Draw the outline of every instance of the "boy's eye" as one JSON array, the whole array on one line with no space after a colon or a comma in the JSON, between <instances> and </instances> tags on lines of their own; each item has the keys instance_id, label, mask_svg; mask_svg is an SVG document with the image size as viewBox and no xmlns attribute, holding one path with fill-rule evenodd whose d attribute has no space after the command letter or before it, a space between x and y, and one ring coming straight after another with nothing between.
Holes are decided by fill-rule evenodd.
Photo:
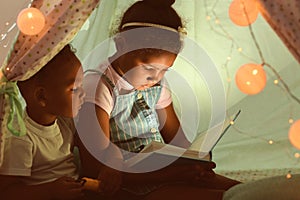
<instances>
[{"instance_id":1,"label":"boy's eye","mask_svg":"<svg viewBox=\"0 0 300 200\"><path fill-rule=\"evenodd\" d=\"M78 90L78 88L72 88L71 91L73 92L77 92Z\"/></svg>"},{"instance_id":2,"label":"boy's eye","mask_svg":"<svg viewBox=\"0 0 300 200\"><path fill-rule=\"evenodd\" d=\"M74 84L71 88L70 90L72 90L70 91L74 93L80 91L82 88L82 83L78 84Z\"/></svg>"}]
</instances>

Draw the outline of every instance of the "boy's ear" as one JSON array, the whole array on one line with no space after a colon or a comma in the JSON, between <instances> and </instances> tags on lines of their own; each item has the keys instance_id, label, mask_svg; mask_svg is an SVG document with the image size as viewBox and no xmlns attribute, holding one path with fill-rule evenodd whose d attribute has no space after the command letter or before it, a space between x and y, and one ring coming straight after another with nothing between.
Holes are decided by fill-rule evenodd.
<instances>
[{"instance_id":1,"label":"boy's ear","mask_svg":"<svg viewBox=\"0 0 300 200\"><path fill-rule=\"evenodd\" d=\"M34 97L36 101L41 107L45 107L46 105L46 91L44 87L37 87L34 93Z\"/></svg>"}]
</instances>

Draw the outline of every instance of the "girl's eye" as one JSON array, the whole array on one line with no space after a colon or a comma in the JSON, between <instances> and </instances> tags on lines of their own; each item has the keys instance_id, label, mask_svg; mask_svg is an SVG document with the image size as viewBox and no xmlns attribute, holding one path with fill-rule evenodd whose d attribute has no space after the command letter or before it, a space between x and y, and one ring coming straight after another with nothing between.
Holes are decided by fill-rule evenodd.
<instances>
[{"instance_id":1,"label":"girl's eye","mask_svg":"<svg viewBox=\"0 0 300 200\"><path fill-rule=\"evenodd\" d=\"M154 68L150 66L144 66L144 69L149 70L154 70Z\"/></svg>"}]
</instances>

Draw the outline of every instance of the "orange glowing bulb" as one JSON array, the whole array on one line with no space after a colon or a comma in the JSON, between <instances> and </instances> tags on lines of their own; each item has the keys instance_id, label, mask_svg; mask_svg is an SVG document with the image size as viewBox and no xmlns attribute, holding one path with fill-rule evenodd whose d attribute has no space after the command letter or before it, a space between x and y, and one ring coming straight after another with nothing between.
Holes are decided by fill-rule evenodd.
<instances>
[{"instance_id":1,"label":"orange glowing bulb","mask_svg":"<svg viewBox=\"0 0 300 200\"><path fill-rule=\"evenodd\" d=\"M259 11L255 0L233 0L229 8L229 16L232 22L240 26L247 26L253 23L257 19Z\"/></svg>"},{"instance_id":2,"label":"orange glowing bulb","mask_svg":"<svg viewBox=\"0 0 300 200\"><path fill-rule=\"evenodd\" d=\"M288 137L290 142L295 148L300 149L300 120L298 120L294 122L291 126L289 130Z\"/></svg>"},{"instance_id":3,"label":"orange glowing bulb","mask_svg":"<svg viewBox=\"0 0 300 200\"><path fill-rule=\"evenodd\" d=\"M17 20L17 25L20 31L25 34L28 35L35 35L41 32L45 25L45 18L43 14L39 9L33 8L25 8L27 9L23 9L18 15Z\"/></svg>"},{"instance_id":4,"label":"orange glowing bulb","mask_svg":"<svg viewBox=\"0 0 300 200\"><path fill-rule=\"evenodd\" d=\"M262 66L257 64L249 63L251 64L246 64L240 67L237 72L235 76L235 78L236 84L240 91L241 91L246 94L252 95L256 94L260 92L265 88L267 79L266 74Z\"/></svg>"}]
</instances>

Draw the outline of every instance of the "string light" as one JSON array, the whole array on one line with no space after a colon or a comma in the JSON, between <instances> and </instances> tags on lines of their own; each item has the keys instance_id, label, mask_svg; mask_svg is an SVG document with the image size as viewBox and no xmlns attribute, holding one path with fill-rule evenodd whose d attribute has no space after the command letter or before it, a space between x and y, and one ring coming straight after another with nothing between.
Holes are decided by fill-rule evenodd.
<instances>
[{"instance_id":1,"label":"string light","mask_svg":"<svg viewBox=\"0 0 300 200\"><path fill-rule=\"evenodd\" d=\"M288 137L290 142L295 148L300 149L300 120L298 120L294 122L291 126L289 130Z\"/></svg>"},{"instance_id":2,"label":"string light","mask_svg":"<svg viewBox=\"0 0 300 200\"><path fill-rule=\"evenodd\" d=\"M269 140L268 144L269 143L271 145L275 142L273 140Z\"/></svg>"},{"instance_id":3,"label":"string light","mask_svg":"<svg viewBox=\"0 0 300 200\"><path fill-rule=\"evenodd\" d=\"M12 32L15 28L18 25L15 22L15 16L12 16L11 18L2 25L0 23L1 28L0 26L0 43L5 49L10 43L11 39L10 38L12 37L7 37L10 32ZM29 2L23 2L25 3L21 6L22 8L26 7L30 7L33 0L31 0L29 4L27 3ZM3 42L5 42L6 43L2 45Z\"/></svg>"},{"instance_id":4,"label":"string light","mask_svg":"<svg viewBox=\"0 0 300 200\"><path fill-rule=\"evenodd\" d=\"M256 1L252 0L233 0L229 7L229 16L232 22L240 26L247 26L251 24L255 21L256 21L259 12L256 3Z\"/></svg>"},{"instance_id":5,"label":"string light","mask_svg":"<svg viewBox=\"0 0 300 200\"><path fill-rule=\"evenodd\" d=\"M21 32L27 35L36 35L41 32L45 25L45 18L43 14L39 9L31 7L32 8L27 8L22 10L19 14L17 20L17 25Z\"/></svg>"},{"instance_id":6,"label":"string light","mask_svg":"<svg viewBox=\"0 0 300 200\"><path fill-rule=\"evenodd\" d=\"M267 81L266 74L264 70L261 65L250 63L251 64L246 64L240 67L237 72L235 78L236 84L240 91L241 91L246 94L252 95L256 94L260 92L265 88L266 82Z\"/></svg>"},{"instance_id":7,"label":"string light","mask_svg":"<svg viewBox=\"0 0 300 200\"><path fill-rule=\"evenodd\" d=\"M296 158L300 158L300 153L295 153L294 156Z\"/></svg>"},{"instance_id":8,"label":"string light","mask_svg":"<svg viewBox=\"0 0 300 200\"><path fill-rule=\"evenodd\" d=\"M206 1L204 1L205 5L206 16L210 16L209 20L207 20L208 24L213 32L218 35L225 38L231 42L231 47L229 50L227 58L231 57L232 59L233 49L235 46L238 52L240 56L242 56L247 59L257 62L257 60L250 57L244 52L242 47L236 43L235 39L231 36L223 26L222 23L216 24L211 22L211 18L214 17L217 19L219 19L215 11L217 5L221 1L216 0L213 6L210 5L208 6ZM261 49L257 41L254 33L252 29L251 22L248 26L251 37L253 40L261 60L262 66L271 70L275 74L277 79L273 83L280 88L285 94L289 101L294 100L300 104L300 100L291 92L288 86L284 81L276 70L269 64L265 60ZM284 150L289 158L293 160L300 155L299 153L295 155L291 153L291 149L286 147L286 145L280 142L275 143L274 140L266 139L261 136L256 136L249 132L240 129L235 125L231 127L237 132L237 133L250 138L261 140L273 145L276 144L279 148ZM228 85L226 93L227 99L230 95L231 83L229 80L231 80L231 74L228 69L228 58L223 65L226 73L227 74L227 78ZM290 113L289 122L291 125L294 121L292 115L293 110L292 108L292 104L290 104ZM227 119L230 116L227 112ZM291 176L290 171L289 172L289 176ZM210 8L210 10L207 9ZM229 102L229 100L226 101ZM217 29L216 27L217 24Z\"/></svg>"},{"instance_id":9,"label":"string light","mask_svg":"<svg viewBox=\"0 0 300 200\"><path fill-rule=\"evenodd\" d=\"M288 179L292 178L291 172L290 174L289 172L286 176L287 180Z\"/></svg>"}]
</instances>

